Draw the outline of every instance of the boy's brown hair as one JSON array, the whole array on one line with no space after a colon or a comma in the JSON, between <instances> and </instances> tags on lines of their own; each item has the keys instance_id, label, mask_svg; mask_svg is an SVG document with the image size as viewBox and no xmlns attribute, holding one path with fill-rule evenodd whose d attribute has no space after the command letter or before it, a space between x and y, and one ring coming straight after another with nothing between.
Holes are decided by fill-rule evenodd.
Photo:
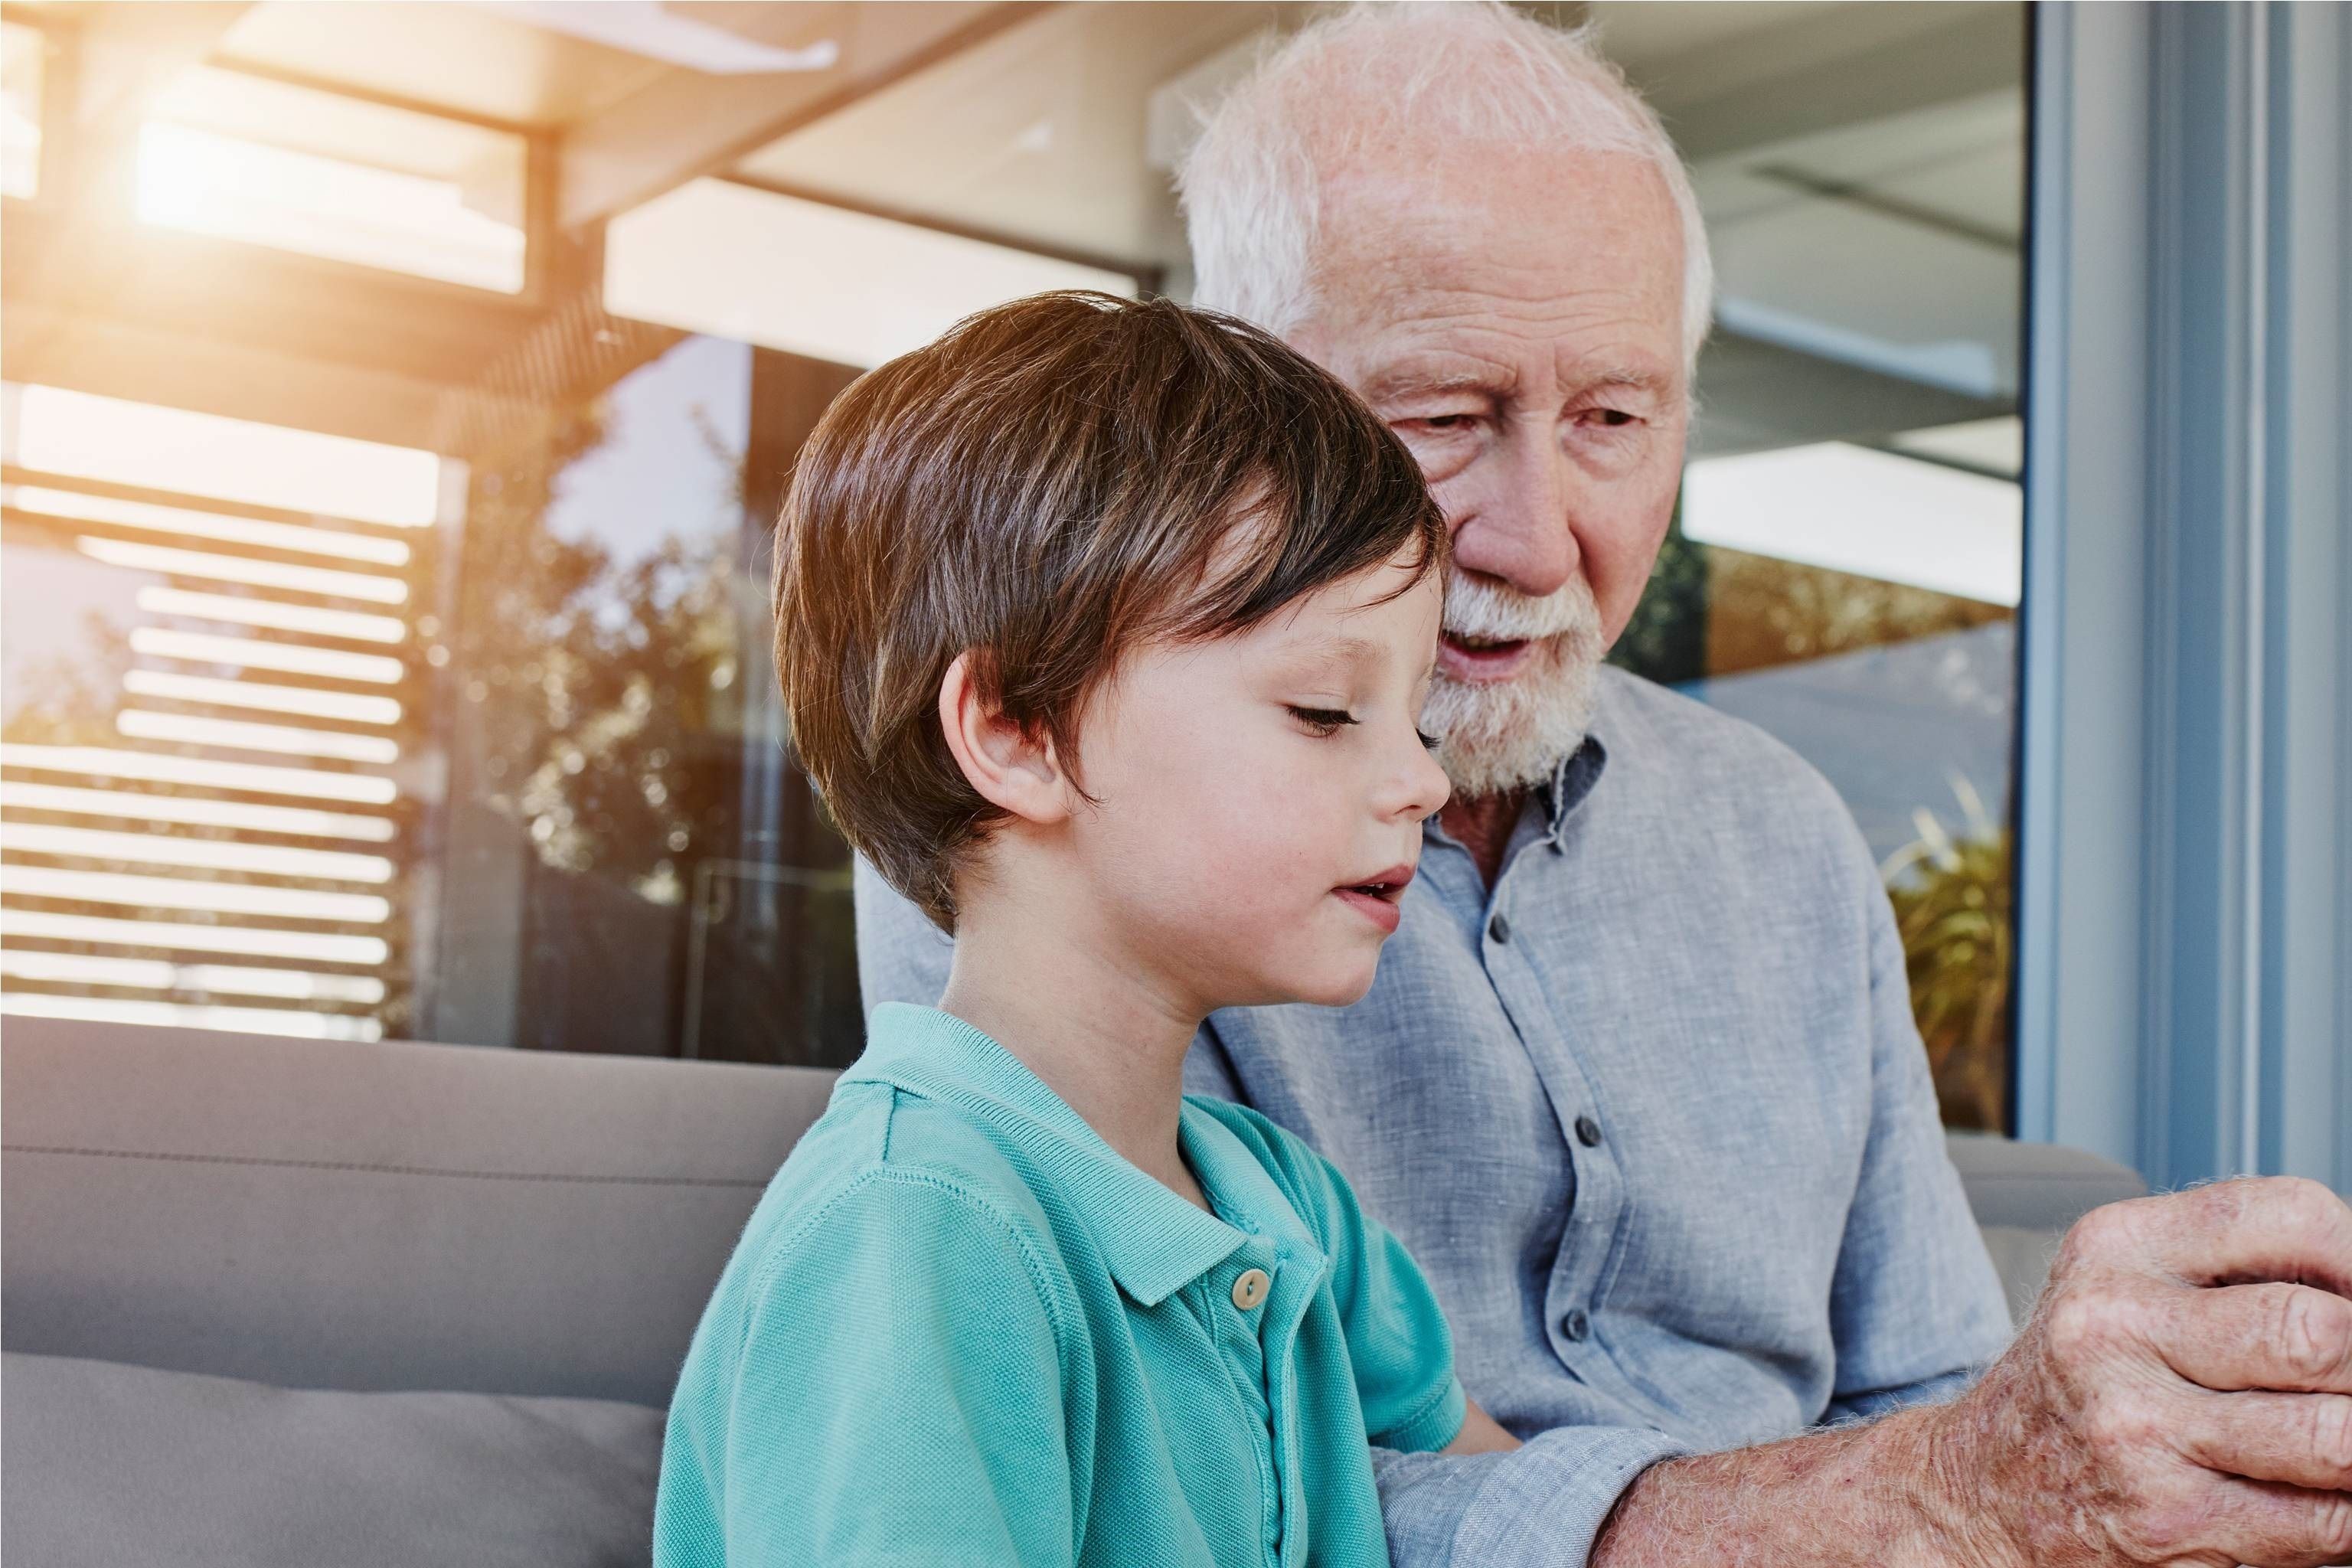
<instances>
[{"instance_id":1,"label":"boy's brown hair","mask_svg":"<svg viewBox=\"0 0 2352 1568\"><path fill-rule=\"evenodd\" d=\"M1445 561L1447 531L1413 459L1394 435L1339 382L1271 336L1234 318L1155 300L1072 291L1029 297L967 318L936 342L869 372L835 400L803 449L777 526L773 590L776 663L795 748L846 839L939 927L953 931L956 875L1002 812L971 786L948 747L936 713L945 671L967 649L979 697L1053 747L1077 780L1076 715L1126 651L1150 638L1204 639L1249 628L1303 595L1416 549L1419 578Z\"/></svg>"}]
</instances>

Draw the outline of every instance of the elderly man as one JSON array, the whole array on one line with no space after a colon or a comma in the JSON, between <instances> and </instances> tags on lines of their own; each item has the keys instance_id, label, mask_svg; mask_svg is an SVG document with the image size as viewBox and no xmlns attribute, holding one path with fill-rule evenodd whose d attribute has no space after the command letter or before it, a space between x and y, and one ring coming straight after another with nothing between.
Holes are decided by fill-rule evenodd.
<instances>
[{"instance_id":1,"label":"elderly man","mask_svg":"<svg viewBox=\"0 0 2352 1568\"><path fill-rule=\"evenodd\" d=\"M1438 689L1429 711L1456 795L1435 820L1373 991L1349 1009L1244 1009L1213 1017L1187 1066L1192 1088L1248 1101L1332 1156L1430 1271L1454 1328L1465 1384L1527 1446L1505 1456L1377 1456L1393 1554L1402 1564L2322 1563L2352 1551L2352 1214L2315 1184L2239 1182L2096 1212L2070 1235L2042 1307L2017 1342L1943 1142L1886 898L1844 807L1814 772L1763 734L1599 663L1634 610L1674 507L1710 287L1705 237L1686 177L1656 121L1584 42L1496 6L1353 11L1305 30L1219 108L1182 176L1202 300L1265 322L1356 386L1415 452L1455 531ZM948 970L948 942L861 867L858 930L866 999L936 1000Z\"/></svg>"}]
</instances>

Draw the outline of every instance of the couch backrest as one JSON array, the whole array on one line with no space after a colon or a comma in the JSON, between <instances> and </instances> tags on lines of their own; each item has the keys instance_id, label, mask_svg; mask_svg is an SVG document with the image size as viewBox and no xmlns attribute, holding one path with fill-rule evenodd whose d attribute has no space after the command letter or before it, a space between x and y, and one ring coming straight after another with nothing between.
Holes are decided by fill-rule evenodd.
<instances>
[{"instance_id":1,"label":"couch backrest","mask_svg":"<svg viewBox=\"0 0 2352 1568\"><path fill-rule=\"evenodd\" d=\"M6 1256L0 1327L6 1350L93 1357L307 1387L443 1389L616 1398L665 1406L701 1308L760 1193L830 1094L829 1071L398 1043L330 1043L16 1017L7 1020L0 1103L0 1245Z\"/></svg>"},{"instance_id":2,"label":"couch backrest","mask_svg":"<svg viewBox=\"0 0 2352 1568\"><path fill-rule=\"evenodd\" d=\"M759 1194L831 1093L827 1071L405 1043L329 1043L15 1016L7 1022L0 1092L0 1247L6 1254L0 1342L9 1351L89 1357L312 1388L451 1390L616 1398L665 1406L702 1307ZM2089 1206L2145 1190L2134 1173L2078 1151L1957 1135L1949 1144L2013 1301L2030 1302L2057 1233Z\"/></svg>"}]
</instances>

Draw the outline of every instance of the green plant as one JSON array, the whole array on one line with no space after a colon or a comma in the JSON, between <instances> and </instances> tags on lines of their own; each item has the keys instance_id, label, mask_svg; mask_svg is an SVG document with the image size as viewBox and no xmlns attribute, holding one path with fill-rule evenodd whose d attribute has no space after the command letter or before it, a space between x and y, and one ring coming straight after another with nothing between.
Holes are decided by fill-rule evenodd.
<instances>
[{"instance_id":1,"label":"green plant","mask_svg":"<svg viewBox=\"0 0 2352 1568\"><path fill-rule=\"evenodd\" d=\"M1914 1011L1948 1125L1998 1130L2005 1121L2009 1048L2009 999L2013 954L2011 834L1990 817L1976 790L1956 774L1952 784L1962 809L1963 829L1956 836L1924 805L1914 814L1919 837L1882 864L1904 949Z\"/></svg>"}]
</instances>

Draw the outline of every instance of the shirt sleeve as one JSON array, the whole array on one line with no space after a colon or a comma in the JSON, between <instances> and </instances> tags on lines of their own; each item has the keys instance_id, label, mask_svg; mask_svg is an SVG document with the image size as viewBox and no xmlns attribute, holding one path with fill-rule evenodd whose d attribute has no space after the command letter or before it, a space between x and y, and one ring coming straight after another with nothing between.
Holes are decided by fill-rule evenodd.
<instances>
[{"instance_id":1,"label":"shirt sleeve","mask_svg":"<svg viewBox=\"0 0 2352 1568\"><path fill-rule=\"evenodd\" d=\"M945 990L953 954L953 941L891 885L860 855L853 856L853 899L857 963L863 1006L868 1013L880 1003L893 1001L934 1006Z\"/></svg>"},{"instance_id":2,"label":"shirt sleeve","mask_svg":"<svg viewBox=\"0 0 2352 1568\"><path fill-rule=\"evenodd\" d=\"M1585 1426L1543 1431L1509 1452L1458 1455L1372 1451L1391 1561L1398 1568L1581 1568L1621 1494L1648 1465L1690 1452L1687 1446L1652 1429Z\"/></svg>"},{"instance_id":3,"label":"shirt sleeve","mask_svg":"<svg viewBox=\"0 0 2352 1568\"><path fill-rule=\"evenodd\" d=\"M1336 1166L1295 1137L1260 1118L1314 1209L1331 1264L1328 1282L1346 1340L1367 1431L1375 1446L1405 1452L1439 1450L1458 1434L1466 1412L1466 1398L1455 1373L1450 1331L1433 1289L1407 1249L1385 1226L1363 1213L1350 1185Z\"/></svg>"},{"instance_id":4,"label":"shirt sleeve","mask_svg":"<svg viewBox=\"0 0 2352 1568\"><path fill-rule=\"evenodd\" d=\"M888 1168L860 1178L752 1280L746 1294L731 1371L683 1388L666 1440L663 1482L708 1501L656 1521L657 1563L742 1565L1051 1565L1074 1562L1076 1510L1057 1339L1043 1289L1007 1220L983 1200L936 1176Z\"/></svg>"},{"instance_id":5,"label":"shirt sleeve","mask_svg":"<svg viewBox=\"0 0 2352 1568\"><path fill-rule=\"evenodd\" d=\"M1832 1284L1829 1316L1836 1352L1836 1378L1827 1418L1873 1415L1898 1406L1954 1395L2001 1352L2011 1332L2005 1295L1948 1152L1927 1055L1914 1021L1904 953L1887 895L1855 832L1853 856L1856 890L1869 914L1872 1061L1872 1121Z\"/></svg>"}]
</instances>

